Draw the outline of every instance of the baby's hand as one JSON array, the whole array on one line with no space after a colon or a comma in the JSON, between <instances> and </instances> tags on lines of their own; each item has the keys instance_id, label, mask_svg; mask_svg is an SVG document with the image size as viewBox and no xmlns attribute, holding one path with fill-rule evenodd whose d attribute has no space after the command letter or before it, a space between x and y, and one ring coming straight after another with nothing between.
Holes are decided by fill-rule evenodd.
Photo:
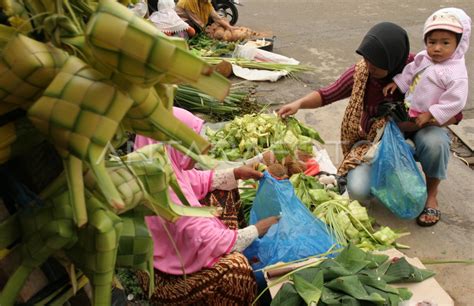
<instances>
[{"instance_id":1,"label":"baby's hand","mask_svg":"<svg viewBox=\"0 0 474 306\"><path fill-rule=\"evenodd\" d=\"M393 94L394 92L397 88L397 86L395 82L392 82L388 84L383 88L383 92L384 96L387 96L388 93Z\"/></svg>"},{"instance_id":2,"label":"baby's hand","mask_svg":"<svg viewBox=\"0 0 474 306\"><path fill-rule=\"evenodd\" d=\"M433 118L430 112L426 112L421 114L415 120L416 125L420 128L424 127L426 124L430 123Z\"/></svg>"}]
</instances>

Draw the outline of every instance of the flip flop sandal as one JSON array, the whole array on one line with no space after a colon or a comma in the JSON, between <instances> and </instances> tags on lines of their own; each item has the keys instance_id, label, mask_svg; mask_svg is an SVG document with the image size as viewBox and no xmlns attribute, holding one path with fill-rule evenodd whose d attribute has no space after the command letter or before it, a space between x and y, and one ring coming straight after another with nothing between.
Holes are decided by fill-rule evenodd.
<instances>
[{"instance_id":1,"label":"flip flop sandal","mask_svg":"<svg viewBox=\"0 0 474 306\"><path fill-rule=\"evenodd\" d=\"M440 210L432 208L424 208L422 212L418 217L416 220L416 221L419 226L426 227L432 226L436 224L440 220L441 214ZM422 215L437 217L437 219L431 222L427 221L423 221L421 218Z\"/></svg>"}]
</instances>

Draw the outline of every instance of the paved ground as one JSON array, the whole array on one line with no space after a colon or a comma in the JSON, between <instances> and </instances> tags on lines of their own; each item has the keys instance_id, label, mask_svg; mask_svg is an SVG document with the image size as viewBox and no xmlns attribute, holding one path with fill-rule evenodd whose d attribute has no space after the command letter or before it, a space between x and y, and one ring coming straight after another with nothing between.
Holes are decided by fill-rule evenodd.
<instances>
[{"instance_id":1,"label":"paved ground","mask_svg":"<svg viewBox=\"0 0 474 306\"><path fill-rule=\"evenodd\" d=\"M392 21L404 27L409 33L413 53L423 48L421 36L424 20L434 11L442 7L462 7L470 16L474 18L474 1L470 0L424 0L414 1L334 0L330 1L310 0L240 0L245 5L239 8L240 18L238 24L262 31L271 30L276 37L274 52L296 58L304 64L310 64L316 67L315 73L302 75L300 81L289 79L279 81L275 83L261 83L258 89L261 100L278 104L289 102L307 93L312 89L327 85L349 66L360 58L354 52L363 36L372 25L381 21ZM442 183L438 197L442 211L442 220L433 228L420 228L412 221L398 220L380 205L372 204L369 209L379 222L395 228L405 229L413 233L400 242L410 245L412 249L403 251L410 256L416 256L422 259L474 259L474 208L473 171L457 159L452 157L448 170L449 179ZM474 305L474 266L445 264L428 266L439 274L435 277L452 297L457 305ZM328 144L325 146L336 165L341 159L340 150L338 144L340 122L347 100L315 111L300 111L298 117L318 129ZM474 82L470 81L471 93L465 113L466 118L474 118ZM474 54L472 46L466 58L468 69L474 79Z\"/></svg>"}]
</instances>

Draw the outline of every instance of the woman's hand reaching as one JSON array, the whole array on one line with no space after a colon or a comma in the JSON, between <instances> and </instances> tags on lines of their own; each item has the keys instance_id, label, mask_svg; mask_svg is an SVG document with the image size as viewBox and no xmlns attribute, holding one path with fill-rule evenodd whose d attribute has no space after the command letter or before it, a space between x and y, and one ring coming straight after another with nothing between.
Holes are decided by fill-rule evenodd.
<instances>
[{"instance_id":1,"label":"woman's hand reaching","mask_svg":"<svg viewBox=\"0 0 474 306\"><path fill-rule=\"evenodd\" d=\"M279 109L277 113L280 117L284 118L290 116L294 114L298 111L300 107L300 103L298 101L294 101L294 102L287 104L283 106Z\"/></svg>"},{"instance_id":2,"label":"woman's hand reaching","mask_svg":"<svg viewBox=\"0 0 474 306\"><path fill-rule=\"evenodd\" d=\"M249 179L253 179L258 180L263 177L263 173L252 168L252 167L246 165L234 169L234 175L235 179L240 179L244 180Z\"/></svg>"},{"instance_id":3,"label":"woman's hand reaching","mask_svg":"<svg viewBox=\"0 0 474 306\"><path fill-rule=\"evenodd\" d=\"M273 216L261 220L256 223L255 226L257 229L259 237L261 237L266 234L270 227L278 222L280 218L280 216Z\"/></svg>"},{"instance_id":4,"label":"woman's hand reaching","mask_svg":"<svg viewBox=\"0 0 474 306\"><path fill-rule=\"evenodd\" d=\"M300 109L318 108L321 107L323 102L320 93L317 91L313 91L301 98L283 106L278 110L277 114L283 118L294 114Z\"/></svg>"}]
</instances>

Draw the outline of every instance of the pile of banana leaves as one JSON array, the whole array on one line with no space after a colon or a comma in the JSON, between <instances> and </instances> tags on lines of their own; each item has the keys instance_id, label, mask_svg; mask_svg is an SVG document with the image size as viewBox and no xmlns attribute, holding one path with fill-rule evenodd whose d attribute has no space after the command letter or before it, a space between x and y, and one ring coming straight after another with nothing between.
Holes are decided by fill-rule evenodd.
<instances>
[{"instance_id":1,"label":"pile of banana leaves","mask_svg":"<svg viewBox=\"0 0 474 306\"><path fill-rule=\"evenodd\" d=\"M271 306L283 305L287 306L312 305L397 305L411 298L412 294L407 288L396 288L388 284L404 282L420 282L436 274L429 270L419 269L408 263L404 257L390 260L387 255L366 253L353 245L349 245L335 258L321 260L318 265L293 271L283 277L290 280L284 284L272 301Z\"/></svg>"},{"instance_id":2,"label":"pile of banana leaves","mask_svg":"<svg viewBox=\"0 0 474 306\"><path fill-rule=\"evenodd\" d=\"M213 146L209 154L218 159L227 160L247 159L255 156L267 149L271 149L274 153L276 158L280 161L287 156L292 155L298 150L311 154L313 150L314 140L324 143L317 131L299 122L296 118L290 117L286 119L282 119L275 115L271 114L248 114L241 117L237 117L232 121L228 123L221 129L215 131L207 127L206 134Z\"/></svg>"}]
</instances>

